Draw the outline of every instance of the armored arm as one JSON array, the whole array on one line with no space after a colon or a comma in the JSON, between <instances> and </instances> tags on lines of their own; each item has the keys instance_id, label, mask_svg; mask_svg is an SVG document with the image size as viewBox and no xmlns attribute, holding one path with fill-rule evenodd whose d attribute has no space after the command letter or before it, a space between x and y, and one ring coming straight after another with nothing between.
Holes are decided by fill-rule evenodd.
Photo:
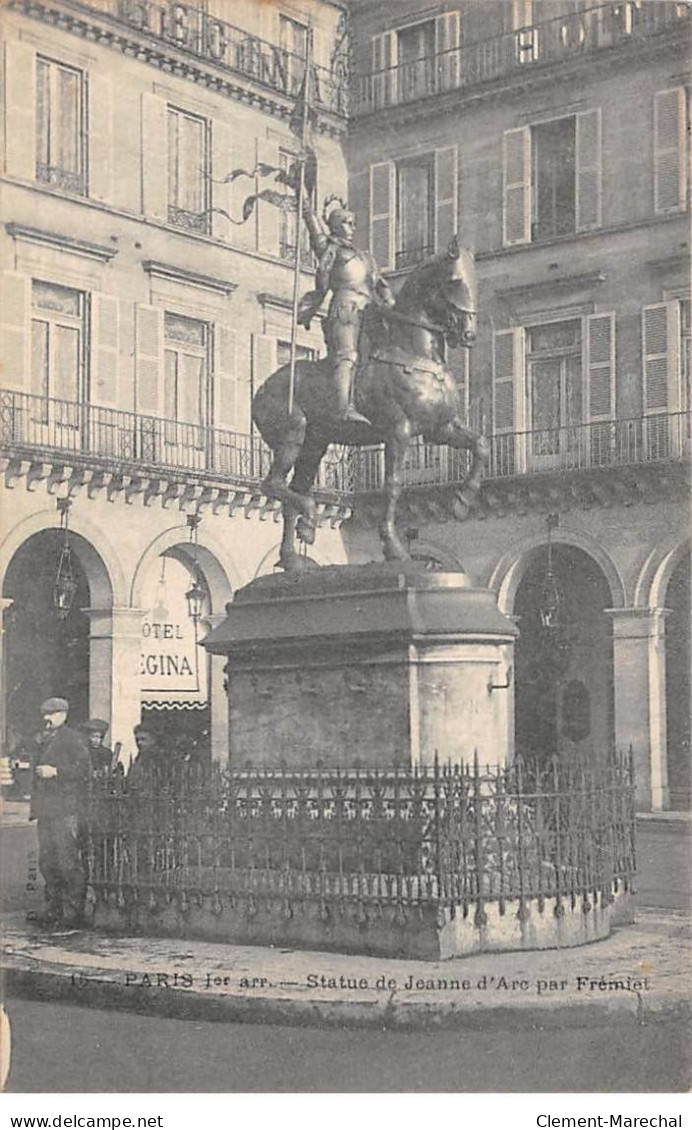
<instances>
[{"instance_id":1,"label":"armored arm","mask_svg":"<svg viewBox=\"0 0 692 1130\"><path fill-rule=\"evenodd\" d=\"M328 243L328 238L317 215L314 210L310 201L306 198L303 205L303 216L308 230L311 248L317 259L320 259L327 247Z\"/></svg>"}]
</instances>

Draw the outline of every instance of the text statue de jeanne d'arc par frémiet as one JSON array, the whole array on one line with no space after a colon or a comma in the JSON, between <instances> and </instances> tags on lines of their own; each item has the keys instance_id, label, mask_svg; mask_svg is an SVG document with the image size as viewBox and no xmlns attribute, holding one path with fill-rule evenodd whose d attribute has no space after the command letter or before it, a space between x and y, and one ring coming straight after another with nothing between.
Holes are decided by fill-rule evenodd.
<instances>
[{"instance_id":1,"label":"text statue de jeanne d'arc par fr\u00e9miet","mask_svg":"<svg viewBox=\"0 0 692 1130\"><path fill-rule=\"evenodd\" d=\"M459 246L454 236L445 251L415 267L394 298L372 255L353 245L355 218L338 196L328 196L320 217L312 206L317 168L311 136L315 118L313 74L309 46L304 79L289 125L301 142L301 152L288 170L262 163L252 170L235 169L224 178L226 184L240 177L271 178L281 188L264 188L246 198L240 220L223 213L234 224L248 221L258 200L302 215L317 263L314 289L299 299L301 241L297 233L290 363L270 375L254 396L251 416L272 453L271 468L262 485L267 496L282 501L284 525L279 563L287 572L300 568L305 561L295 549L295 538L312 545L316 533L315 504L310 494L322 459L331 443L359 446L385 445L384 505L379 531L385 559L396 561L410 558L395 530L396 505L402 489L404 459L411 439L422 436L425 442L472 451L470 473L459 494L466 505L473 503L488 456L488 441L464 423L457 384L445 364L447 346L470 348L475 339L477 318L475 268L472 254ZM324 325L327 357L319 361L296 360L297 325L307 327L331 294Z\"/></svg>"}]
</instances>

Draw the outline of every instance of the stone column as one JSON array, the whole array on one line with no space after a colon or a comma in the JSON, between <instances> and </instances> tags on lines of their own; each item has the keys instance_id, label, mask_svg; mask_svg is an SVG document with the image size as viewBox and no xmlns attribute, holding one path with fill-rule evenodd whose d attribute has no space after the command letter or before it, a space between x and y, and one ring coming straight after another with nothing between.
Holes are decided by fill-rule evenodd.
<instances>
[{"instance_id":1,"label":"stone column","mask_svg":"<svg viewBox=\"0 0 692 1130\"><path fill-rule=\"evenodd\" d=\"M90 640L89 716L100 716L110 720L110 743L121 742L125 753L132 753L134 749L133 728L141 719L140 667L142 610L127 608L85 609L91 620Z\"/></svg>"},{"instance_id":2,"label":"stone column","mask_svg":"<svg viewBox=\"0 0 692 1130\"><path fill-rule=\"evenodd\" d=\"M615 737L616 747L626 751L631 744L635 760L637 809L643 811L659 811L668 806L665 646L665 618L670 611L663 608L627 608L606 610L613 619L613 638Z\"/></svg>"},{"instance_id":3,"label":"stone column","mask_svg":"<svg viewBox=\"0 0 692 1130\"><path fill-rule=\"evenodd\" d=\"M227 763L229 756L229 709L225 670L226 656L208 654L209 668L210 722L211 761L221 764ZM206 633L212 631L226 619L226 612L205 616L201 623L202 630L200 634L202 640Z\"/></svg>"},{"instance_id":4,"label":"stone column","mask_svg":"<svg viewBox=\"0 0 692 1130\"><path fill-rule=\"evenodd\" d=\"M15 602L12 598L0 598L0 756L4 755L4 750L7 740L7 702L6 667L5 626L4 622L5 614Z\"/></svg>"}]
</instances>

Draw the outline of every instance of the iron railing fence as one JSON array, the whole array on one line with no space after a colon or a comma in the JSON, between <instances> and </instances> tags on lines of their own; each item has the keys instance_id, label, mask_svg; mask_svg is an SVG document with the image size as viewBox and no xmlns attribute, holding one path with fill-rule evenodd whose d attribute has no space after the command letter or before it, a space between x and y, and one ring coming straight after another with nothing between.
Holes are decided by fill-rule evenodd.
<instances>
[{"instance_id":1,"label":"iron railing fence","mask_svg":"<svg viewBox=\"0 0 692 1130\"><path fill-rule=\"evenodd\" d=\"M133 467L139 470L144 466L173 471L193 472L256 485L267 475L271 462L271 451L260 437L206 425L201 425L97 406L87 402L70 401L0 389L0 445L7 449L22 448L79 456L107 467ZM352 490L352 476L342 448L332 448L328 452L319 471L318 486L336 493Z\"/></svg>"},{"instance_id":2,"label":"iron railing fence","mask_svg":"<svg viewBox=\"0 0 692 1130\"><path fill-rule=\"evenodd\" d=\"M547 64L556 63L628 42L639 43L644 39L690 19L689 4L667 0L619 0L565 14L482 40L461 45L421 58L356 77L353 113L360 116L387 107L419 100L455 89L479 85Z\"/></svg>"},{"instance_id":3,"label":"iron railing fence","mask_svg":"<svg viewBox=\"0 0 692 1130\"><path fill-rule=\"evenodd\" d=\"M291 98L298 97L304 75L304 57L277 44L267 41L212 14L200 6L162 0L104 0L100 4L94 0L73 0L73 6L84 8L115 20L194 56ZM329 67L318 61L314 68L314 97L317 108L342 116L346 115L348 107L348 79L339 66Z\"/></svg>"},{"instance_id":4,"label":"iron railing fence","mask_svg":"<svg viewBox=\"0 0 692 1130\"><path fill-rule=\"evenodd\" d=\"M517 759L510 765L450 764L382 769L296 770L285 767L226 771L180 765L92 781L84 824L91 899L133 914L161 912L173 903L182 912L194 906L217 915L240 899L249 915L260 900L280 900L289 918L297 904L316 903L323 918L355 903L363 914L394 906L403 914L410 907L430 906L475 914L475 924L483 923L487 905L494 902L502 915L514 903L520 918L534 902L541 912L549 899L557 916L580 903L584 909L611 901L620 889L630 890L635 870L633 757L612 753L575 761L556 757L540 766Z\"/></svg>"},{"instance_id":5,"label":"iron railing fence","mask_svg":"<svg viewBox=\"0 0 692 1130\"><path fill-rule=\"evenodd\" d=\"M260 437L219 428L96 406L90 403L49 398L8 390L0 390L0 444L6 448L22 448L82 456L106 466L148 467L206 474L257 485L269 471L272 453ZM491 454L485 478L504 479L535 472L581 470L685 459L692 451L691 412L679 412L490 436ZM335 445L330 448L319 470L318 487L341 495L381 491L384 480L384 454L381 446L358 448ZM470 453L418 441L411 443L403 473L405 488L463 483L470 467Z\"/></svg>"}]
</instances>

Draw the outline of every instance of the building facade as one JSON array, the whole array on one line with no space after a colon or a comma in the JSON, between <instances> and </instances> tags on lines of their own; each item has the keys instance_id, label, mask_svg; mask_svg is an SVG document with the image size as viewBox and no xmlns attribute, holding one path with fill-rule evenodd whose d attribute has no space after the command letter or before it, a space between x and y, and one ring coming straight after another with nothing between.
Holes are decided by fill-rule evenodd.
<instances>
[{"instance_id":1,"label":"building facade","mask_svg":"<svg viewBox=\"0 0 692 1130\"><path fill-rule=\"evenodd\" d=\"M613 741L635 752L641 808L683 807L689 803L689 566L687 461L690 452L689 133L689 7L674 3L514 2L379 6L352 0L354 91L348 140L349 196L380 263L396 285L425 255L442 252L453 232L475 253L479 277L479 332L460 397L470 422L491 437L492 453L478 508L469 511L454 489L466 466L458 457L420 445L408 462L405 523L416 554L466 571L497 592L501 609L520 620L514 677L517 748L536 755L555 747L593 752ZM346 543L351 560L372 554L372 534L357 516ZM560 603L558 632L541 628L548 571L556 584ZM374 457L363 457L358 515L368 516L368 495L381 473Z\"/></svg>"},{"instance_id":2,"label":"building facade","mask_svg":"<svg viewBox=\"0 0 692 1130\"><path fill-rule=\"evenodd\" d=\"M689 585L688 500L690 328L689 259L689 7L668 1L592 4L578 0L456 0L422 8L411 0L330 2L165 4L126 0L91 6L71 0L13 0L4 11L3 303L2 481L3 724L7 742L30 729L42 697L64 692L78 714L110 718L112 738L130 748L132 726L143 716L170 733L205 732L214 757L228 754L224 670L199 658L198 635L220 615L235 589L276 564L278 509L260 493L267 455L250 425L251 394L289 351L296 215L260 200L242 224L243 203L290 166L298 147L289 120L302 82L309 27L314 32L318 199L348 190L361 235L396 288L421 259L444 250L454 232L475 253L479 276L479 332L471 357L450 355L467 419L491 439L491 458L477 508L469 509L457 491L467 465L460 456L417 443L410 454L402 516L412 554L437 565L461 568L492 589L522 631L506 692L514 697L517 748L535 757L557 747L594 756L610 742L635 751L641 809L681 808L689 802ZM381 456L367 452L329 455L319 490L320 529L310 556L322 564L378 558L374 491L382 479ZM56 616L56 577L67 544L75 593L65 617ZM202 592L202 624L191 623L184 599L196 579ZM317 325L298 339L301 356L324 351ZM557 594L556 630L544 630L551 592Z\"/></svg>"},{"instance_id":3,"label":"building facade","mask_svg":"<svg viewBox=\"0 0 692 1130\"><path fill-rule=\"evenodd\" d=\"M9 3L3 10L4 121L2 263L2 481L3 732L10 747L38 725L37 707L48 694L66 694L76 721L95 714L111 721L111 739L132 750L132 728L142 715L169 735L201 735L216 757L227 757L227 707L220 661L207 662L195 639L220 617L234 590L275 565L280 530L277 509L258 490L268 459L250 425L250 396L289 351L296 236L295 214L259 200L246 223L241 223L244 200L266 187L288 192L271 170L289 168L299 145L289 122L303 77L309 24L313 29L320 197L344 188L345 107L338 75L344 47L342 10L330 3L256 4L249 2L192 7L126 0L91 5ZM339 528L348 510L332 490L321 494L319 537L311 555L319 564L345 560ZM66 537L76 593L64 618L56 616L54 586ZM190 625L184 595L198 577L203 594L202 623ZM299 357L324 351L319 323L297 340ZM308 259L301 287L313 283Z\"/></svg>"}]
</instances>

